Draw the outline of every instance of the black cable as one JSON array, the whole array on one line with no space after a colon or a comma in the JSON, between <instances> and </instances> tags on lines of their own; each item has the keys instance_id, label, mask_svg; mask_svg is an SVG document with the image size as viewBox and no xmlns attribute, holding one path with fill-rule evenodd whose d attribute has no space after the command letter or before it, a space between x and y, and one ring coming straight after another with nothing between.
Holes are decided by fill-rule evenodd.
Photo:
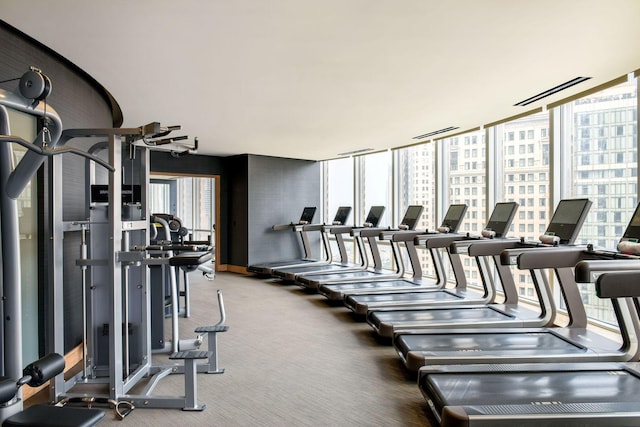
<instances>
[{"instance_id":1,"label":"black cable","mask_svg":"<svg viewBox=\"0 0 640 427\"><path fill-rule=\"evenodd\" d=\"M22 79L20 77L18 78L16 78L5 80L0 81L0 85L1 84L14 81Z\"/></svg>"}]
</instances>

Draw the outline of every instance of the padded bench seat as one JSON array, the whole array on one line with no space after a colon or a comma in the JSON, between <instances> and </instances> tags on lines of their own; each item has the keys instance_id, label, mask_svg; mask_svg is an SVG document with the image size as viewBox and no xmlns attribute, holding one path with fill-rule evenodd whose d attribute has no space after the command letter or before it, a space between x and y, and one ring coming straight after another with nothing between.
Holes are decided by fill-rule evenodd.
<instances>
[{"instance_id":1,"label":"padded bench seat","mask_svg":"<svg viewBox=\"0 0 640 427\"><path fill-rule=\"evenodd\" d=\"M11 416L3 422L2 427L24 427L28 426L49 427L88 427L96 425L103 419L105 415L103 411L99 409L77 408L65 406L61 407L46 405L35 405Z\"/></svg>"},{"instance_id":2,"label":"padded bench seat","mask_svg":"<svg viewBox=\"0 0 640 427\"><path fill-rule=\"evenodd\" d=\"M196 266L205 263L213 258L213 253L206 251L208 252L186 252L180 253L174 256L169 258L169 264L172 266Z\"/></svg>"}]
</instances>

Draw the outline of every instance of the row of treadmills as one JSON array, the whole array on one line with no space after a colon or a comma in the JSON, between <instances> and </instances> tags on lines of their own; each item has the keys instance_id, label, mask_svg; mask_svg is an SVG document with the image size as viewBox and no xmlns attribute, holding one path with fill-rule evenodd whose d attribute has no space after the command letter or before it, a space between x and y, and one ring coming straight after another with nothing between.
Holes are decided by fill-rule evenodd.
<instances>
[{"instance_id":1,"label":"row of treadmills","mask_svg":"<svg viewBox=\"0 0 640 427\"><path fill-rule=\"evenodd\" d=\"M640 299L640 205L635 211L615 251L574 244L592 203L586 199L566 199L559 202L544 234L534 241L506 236L519 205L515 203L497 203L484 230L478 236L457 232L466 212L466 205L451 204L440 227L435 230L415 230L423 207L409 206L399 228L377 228L385 207L373 206L362 226L345 226L351 208L340 207L332 225L311 224L316 208L306 208L299 223L273 227L299 232L306 252L303 259L247 267L249 271L286 280L340 302L367 321L379 336L389 338L407 369L417 374L418 385L435 420L444 426L560 425L565 426L640 426ZM578 283L591 283L603 303L611 304L619 332L590 328ZM528 271L534 285L537 304L521 302L513 275ZM468 287L461 258L462 254L476 260L482 287ZM308 232L320 231L324 255L319 259L310 258ZM378 243L384 241L389 243L394 260L394 270L383 268ZM423 278L417 248L428 250L435 274ZM358 262L350 262L345 246L345 236L351 236L357 248ZM336 240L340 261L332 262L331 234Z\"/></svg>"}]
</instances>

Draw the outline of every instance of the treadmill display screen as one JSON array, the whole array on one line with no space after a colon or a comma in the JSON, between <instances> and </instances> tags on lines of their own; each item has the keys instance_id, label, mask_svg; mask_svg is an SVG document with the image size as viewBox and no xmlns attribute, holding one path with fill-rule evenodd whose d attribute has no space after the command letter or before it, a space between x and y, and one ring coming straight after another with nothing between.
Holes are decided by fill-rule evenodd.
<instances>
[{"instance_id":1,"label":"treadmill display screen","mask_svg":"<svg viewBox=\"0 0 640 427\"><path fill-rule=\"evenodd\" d=\"M550 222L545 234L560 237L560 244L571 244L575 241L589 210L591 203L588 199L573 199L569 200L561 200L558 205Z\"/></svg>"},{"instance_id":2,"label":"treadmill display screen","mask_svg":"<svg viewBox=\"0 0 640 427\"><path fill-rule=\"evenodd\" d=\"M406 212L400 224L407 226L410 230L414 230L421 215L423 210L423 206L413 205L408 207Z\"/></svg>"},{"instance_id":3,"label":"treadmill display screen","mask_svg":"<svg viewBox=\"0 0 640 427\"><path fill-rule=\"evenodd\" d=\"M441 226L445 227L449 227L450 231L455 233L458 229L466 212L467 208L467 204L451 204L445 216Z\"/></svg>"},{"instance_id":4,"label":"treadmill display screen","mask_svg":"<svg viewBox=\"0 0 640 427\"><path fill-rule=\"evenodd\" d=\"M495 232L497 237L504 237L507 233L518 208L518 204L514 202L505 202L496 204L487 224L485 228Z\"/></svg>"},{"instance_id":5,"label":"treadmill display screen","mask_svg":"<svg viewBox=\"0 0 640 427\"><path fill-rule=\"evenodd\" d=\"M632 217L622 237L622 240L640 241L640 203L636 208Z\"/></svg>"},{"instance_id":6,"label":"treadmill display screen","mask_svg":"<svg viewBox=\"0 0 640 427\"><path fill-rule=\"evenodd\" d=\"M369 213L364 223L368 223L372 224L372 227L377 227L382 216L385 210L385 206L372 206L370 209Z\"/></svg>"},{"instance_id":7,"label":"treadmill display screen","mask_svg":"<svg viewBox=\"0 0 640 427\"><path fill-rule=\"evenodd\" d=\"M349 216L351 211L351 207L345 206L341 207L339 207L333 221L334 223L338 223L343 225L347 223L346 222Z\"/></svg>"},{"instance_id":8,"label":"treadmill display screen","mask_svg":"<svg viewBox=\"0 0 640 427\"><path fill-rule=\"evenodd\" d=\"M303 210L299 223L311 223L315 214L316 210L316 207L305 207Z\"/></svg>"}]
</instances>

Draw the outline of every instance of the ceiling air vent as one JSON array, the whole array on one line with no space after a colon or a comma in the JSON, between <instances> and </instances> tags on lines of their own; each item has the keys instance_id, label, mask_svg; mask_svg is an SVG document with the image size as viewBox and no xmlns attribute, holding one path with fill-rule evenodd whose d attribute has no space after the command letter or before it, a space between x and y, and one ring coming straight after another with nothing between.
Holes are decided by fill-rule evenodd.
<instances>
[{"instance_id":1,"label":"ceiling air vent","mask_svg":"<svg viewBox=\"0 0 640 427\"><path fill-rule=\"evenodd\" d=\"M365 149L360 149L342 153L339 153L338 156L349 156L366 152L373 151L373 149L371 148L363 148Z\"/></svg>"},{"instance_id":2,"label":"ceiling air vent","mask_svg":"<svg viewBox=\"0 0 640 427\"><path fill-rule=\"evenodd\" d=\"M554 87L540 93L517 103L513 106L525 106L544 98L573 86L590 79L590 77L577 77L573 79Z\"/></svg>"},{"instance_id":3,"label":"ceiling air vent","mask_svg":"<svg viewBox=\"0 0 640 427\"><path fill-rule=\"evenodd\" d=\"M434 131L421 135L413 137L412 139L422 139L439 134L451 131L459 128L455 127L451 126L452 127L449 127Z\"/></svg>"}]
</instances>

